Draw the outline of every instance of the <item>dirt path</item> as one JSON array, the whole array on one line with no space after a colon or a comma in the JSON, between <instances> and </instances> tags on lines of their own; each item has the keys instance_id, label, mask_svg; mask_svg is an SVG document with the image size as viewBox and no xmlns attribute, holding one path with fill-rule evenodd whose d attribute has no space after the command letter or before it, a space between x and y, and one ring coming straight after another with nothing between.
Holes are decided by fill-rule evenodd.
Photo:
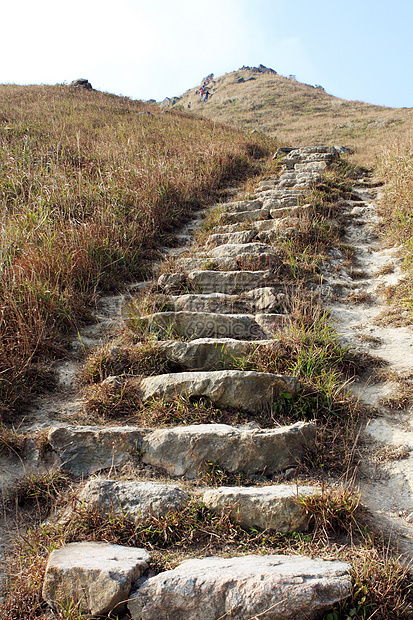
<instances>
[{"instance_id":1,"label":"dirt path","mask_svg":"<svg viewBox=\"0 0 413 620\"><path fill-rule=\"evenodd\" d=\"M325 268L326 283L332 286L340 285L340 294L329 302L333 319L344 343L384 360L387 364L387 380L362 379L352 385L351 390L363 402L377 409L380 415L372 418L366 426L364 433L366 448L359 472L363 502L373 513L388 535L392 533L394 539L398 538L400 550L413 559L413 409L398 411L385 406L383 401L391 397L397 397L398 385L392 378L392 371L410 384L413 371L413 333L410 328L385 326L379 320L389 311L383 299L383 288L396 285L403 279L402 260L397 247L383 249L375 231L379 220L376 207L382 191L355 186L355 191L363 202L351 202L343 208L348 217L348 224L344 241L354 248L355 262L353 275L339 255Z\"/></svg>"}]
</instances>

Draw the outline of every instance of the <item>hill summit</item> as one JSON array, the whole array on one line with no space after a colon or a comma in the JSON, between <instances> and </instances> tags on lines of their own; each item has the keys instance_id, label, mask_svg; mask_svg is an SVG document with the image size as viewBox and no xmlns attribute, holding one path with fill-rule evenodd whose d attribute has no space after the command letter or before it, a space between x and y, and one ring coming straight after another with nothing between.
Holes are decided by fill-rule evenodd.
<instances>
[{"instance_id":1,"label":"hill summit","mask_svg":"<svg viewBox=\"0 0 413 620\"><path fill-rule=\"evenodd\" d=\"M257 67L244 66L237 70L218 77L211 74L180 96L165 100L162 104L189 110L211 119L237 125L245 130L259 131L289 144L345 144L363 153L364 157L372 157L376 143L383 143L383 138L386 134L393 139L413 127L413 112L411 108L396 109L355 101L350 101L328 94L322 86L305 84L298 81L294 75L283 76L261 64Z\"/></svg>"}]
</instances>

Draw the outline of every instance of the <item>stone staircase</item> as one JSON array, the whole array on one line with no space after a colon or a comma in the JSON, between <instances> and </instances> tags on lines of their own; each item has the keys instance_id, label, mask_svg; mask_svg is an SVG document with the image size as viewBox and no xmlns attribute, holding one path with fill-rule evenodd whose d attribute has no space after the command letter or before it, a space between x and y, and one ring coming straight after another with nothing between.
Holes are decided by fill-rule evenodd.
<instances>
[{"instance_id":1,"label":"stone staircase","mask_svg":"<svg viewBox=\"0 0 413 620\"><path fill-rule=\"evenodd\" d=\"M275 530L283 534L307 530L309 517L297 497L320 492L316 487L272 483L273 475L291 474L314 445L317 428L312 421L260 429L253 417L263 411L273 412L274 403L296 398L300 385L296 377L244 370L239 362L256 350L276 346L275 334L289 322L286 289L280 276L284 267L272 244L273 239L293 237L297 232L297 222L313 208L305 200L306 192L339 156L333 146L292 149L284 155L282 175L260 183L253 199L218 205L219 221L201 246L196 246L191 257L174 252L173 271L161 275L149 295L161 295L165 308L139 317L140 330L156 339L156 346L177 371L148 377L110 377L105 381L135 389L143 403L173 402L179 397L191 400L206 399L216 407L243 411L250 421L240 426L213 423L153 429L129 426L85 426L62 424L50 430L48 440L57 468L89 479L78 498L82 505L95 507L104 514L116 510L142 522L148 514L157 516L183 509L195 491L190 485L212 467L229 474L257 477L258 485L240 486L202 489L202 502L215 513L229 512L229 517L244 527ZM342 562L313 559L304 556L244 555L230 558L212 557L187 560L175 569L149 574L151 550L96 543L72 543L50 554L42 595L52 608L62 599L77 601L84 613L97 615L120 610L127 599L130 618L144 620L185 620L317 618L351 594L350 566ZM117 471L129 462L161 472L168 483L113 480L107 472Z\"/></svg>"}]
</instances>

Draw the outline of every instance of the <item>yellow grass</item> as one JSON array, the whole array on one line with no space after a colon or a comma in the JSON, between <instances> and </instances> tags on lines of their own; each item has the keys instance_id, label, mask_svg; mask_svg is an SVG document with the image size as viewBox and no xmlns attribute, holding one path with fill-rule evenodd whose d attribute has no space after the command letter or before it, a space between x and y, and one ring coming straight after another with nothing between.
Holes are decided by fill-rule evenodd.
<instances>
[{"instance_id":1,"label":"yellow grass","mask_svg":"<svg viewBox=\"0 0 413 620\"><path fill-rule=\"evenodd\" d=\"M271 154L275 142L256 137L248 137L238 131L176 111L161 112L158 107L103 93L70 89L65 86L0 86L0 202L0 259L1 271L0 294L0 398L4 408L17 401L39 373L39 362L56 350L56 339L59 334L74 328L87 317L88 307L98 291L121 286L122 282L142 276L154 247L194 210L217 199L223 188L258 172L258 159Z\"/></svg>"}]
</instances>

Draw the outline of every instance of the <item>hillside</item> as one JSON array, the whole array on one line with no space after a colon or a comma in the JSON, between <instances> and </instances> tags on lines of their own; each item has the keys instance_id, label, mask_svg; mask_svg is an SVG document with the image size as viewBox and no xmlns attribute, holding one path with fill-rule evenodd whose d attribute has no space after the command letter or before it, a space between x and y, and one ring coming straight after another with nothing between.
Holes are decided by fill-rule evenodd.
<instances>
[{"instance_id":1,"label":"hillside","mask_svg":"<svg viewBox=\"0 0 413 620\"><path fill-rule=\"evenodd\" d=\"M195 86L179 97L173 98L173 106L191 110L207 118L233 124L247 131L257 130L278 139L287 145L306 144L344 144L357 150L360 161L372 161L379 150L378 145L387 144L413 129L413 108L396 109L337 98L329 94L320 86L312 86L298 82L293 76L285 77L261 65L257 68L245 67L211 80L208 86L210 95L205 103L196 92L201 86Z\"/></svg>"},{"instance_id":2,"label":"hillside","mask_svg":"<svg viewBox=\"0 0 413 620\"><path fill-rule=\"evenodd\" d=\"M206 102L192 92L163 106L66 86L0 86L0 200L1 204L0 323L0 618L14 620L80 620L100 616L124 620L240 618L354 620L410 620L413 615L411 562L413 557L413 334L413 298L412 253L413 148L406 141L384 148L409 126L411 112L343 101L260 66L209 80ZM304 145L326 140L358 149L352 159L332 145ZM382 154L374 171L363 165ZM346 122L354 136L339 134ZM300 148L277 148L292 142Z\"/></svg>"}]
</instances>

